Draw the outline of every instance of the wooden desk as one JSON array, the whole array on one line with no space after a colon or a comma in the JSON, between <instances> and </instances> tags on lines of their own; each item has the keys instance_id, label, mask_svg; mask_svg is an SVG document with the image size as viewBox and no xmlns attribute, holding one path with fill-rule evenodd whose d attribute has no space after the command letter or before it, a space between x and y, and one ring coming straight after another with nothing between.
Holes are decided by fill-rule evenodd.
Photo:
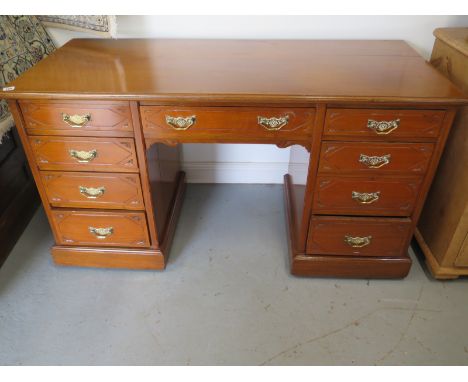
<instances>
[{"instance_id":1,"label":"wooden desk","mask_svg":"<svg viewBox=\"0 0 468 382\"><path fill-rule=\"evenodd\" d=\"M164 269L184 190L184 174L179 171L178 148L179 143L267 143L285 147L292 146L290 173L285 176L285 197L289 231L291 273L299 275L358 277L405 277L411 264L407 249L458 106L468 103L466 97L402 41L303 41L97 40L72 40L17 79L1 96L8 99L56 241L51 254L58 265L147 269ZM309 152L302 176L293 159L302 146Z\"/></svg>"}]
</instances>

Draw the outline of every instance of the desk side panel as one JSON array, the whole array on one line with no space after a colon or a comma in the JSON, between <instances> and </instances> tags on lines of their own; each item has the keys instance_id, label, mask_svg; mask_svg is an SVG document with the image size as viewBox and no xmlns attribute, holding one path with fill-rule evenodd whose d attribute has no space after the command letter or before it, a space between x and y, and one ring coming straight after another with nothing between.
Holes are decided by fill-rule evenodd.
<instances>
[{"instance_id":1,"label":"desk side panel","mask_svg":"<svg viewBox=\"0 0 468 382\"><path fill-rule=\"evenodd\" d=\"M148 175L151 189L151 193L157 230L159 238L164 238L166 232L169 216L177 187L178 176L180 169L180 163L179 159L180 153L179 146L171 147L158 142L148 147L146 151L148 170Z\"/></svg>"},{"instance_id":2,"label":"desk side panel","mask_svg":"<svg viewBox=\"0 0 468 382\"><path fill-rule=\"evenodd\" d=\"M290 151L290 160L288 170L288 179L289 207L288 205L291 222L290 234L294 236L292 239L294 252L303 252L304 248L303 244L301 242L301 227L304 216L305 205L306 197L307 181L309 170L310 158L310 154L304 146L296 145L292 145Z\"/></svg>"}]
</instances>

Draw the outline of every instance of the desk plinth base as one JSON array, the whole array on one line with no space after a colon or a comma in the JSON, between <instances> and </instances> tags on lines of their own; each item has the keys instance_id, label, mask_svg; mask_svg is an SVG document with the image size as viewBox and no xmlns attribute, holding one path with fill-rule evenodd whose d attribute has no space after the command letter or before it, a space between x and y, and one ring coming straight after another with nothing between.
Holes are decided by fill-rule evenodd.
<instances>
[{"instance_id":1,"label":"desk plinth base","mask_svg":"<svg viewBox=\"0 0 468 382\"><path fill-rule=\"evenodd\" d=\"M368 279L385 278L402 278L406 277L411 266L411 259L408 257L388 258L372 257L354 257L310 255L295 255L291 263L291 273L298 276L332 277L349 278L364 278Z\"/></svg>"},{"instance_id":2,"label":"desk plinth base","mask_svg":"<svg viewBox=\"0 0 468 382\"><path fill-rule=\"evenodd\" d=\"M285 175L284 180L284 194L288 232L289 250L290 268L291 274L299 276L361 278L403 278L407 276L411 266L411 259L407 255L399 257L390 258L386 257L360 257L320 255L315 255L302 253L297 249L296 242L297 233L293 218L293 213L290 189L292 186L289 175Z\"/></svg>"},{"instance_id":3,"label":"desk plinth base","mask_svg":"<svg viewBox=\"0 0 468 382\"><path fill-rule=\"evenodd\" d=\"M164 255L160 250L150 249L122 248L123 249L109 248L81 247L53 246L51 251L54 262L58 265L69 266L104 268L121 268L125 269L160 270L164 269L166 264Z\"/></svg>"}]
</instances>

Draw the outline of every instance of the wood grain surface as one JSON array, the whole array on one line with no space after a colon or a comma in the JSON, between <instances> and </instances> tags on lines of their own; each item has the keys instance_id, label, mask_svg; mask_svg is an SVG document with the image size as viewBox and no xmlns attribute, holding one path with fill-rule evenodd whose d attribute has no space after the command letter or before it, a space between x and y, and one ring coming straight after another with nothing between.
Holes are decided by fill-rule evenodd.
<instances>
[{"instance_id":1,"label":"wood grain surface","mask_svg":"<svg viewBox=\"0 0 468 382\"><path fill-rule=\"evenodd\" d=\"M77 39L69 42L11 83L16 88L1 95L6 98L119 99L154 100L172 102L214 101L237 102L286 102L290 101L321 102L339 101L350 102L377 102L466 103L466 97L403 41L267 40L225 40Z\"/></svg>"}]
</instances>

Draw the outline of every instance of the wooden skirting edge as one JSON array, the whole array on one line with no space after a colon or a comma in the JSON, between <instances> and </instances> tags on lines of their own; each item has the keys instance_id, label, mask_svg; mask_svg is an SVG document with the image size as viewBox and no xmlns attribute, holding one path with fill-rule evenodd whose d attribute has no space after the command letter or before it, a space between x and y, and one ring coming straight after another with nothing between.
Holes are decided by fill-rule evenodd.
<instances>
[{"instance_id":1,"label":"wooden skirting edge","mask_svg":"<svg viewBox=\"0 0 468 382\"><path fill-rule=\"evenodd\" d=\"M468 275L468 269L459 269L447 267L444 267L440 265L427 244L418 228L416 228L414 234L415 239L426 259L426 263L430 272L434 278L442 280L447 279L455 279L462 275Z\"/></svg>"},{"instance_id":2,"label":"wooden skirting edge","mask_svg":"<svg viewBox=\"0 0 468 382\"><path fill-rule=\"evenodd\" d=\"M381 278L403 278L407 276L411 266L411 259L408 257L384 258L374 257L354 257L338 256L316 255L299 255L294 258L293 266L291 270L292 274L302 276L360 278L372 279Z\"/></svg>"},{"instance_id":3,"label":"wooden skirting edge","mask_svg":"<svg viewBox=\"0 0 468 382\"><path fill-rule=\"evenodd\" d=\"M299 253L296 246L295 237L296 229L294 221L293 212L291 208L290 190L291 184L290 177L287 173L284 177L284 195L288 233L290 268L292 274L299 276L330 277L365 278L403 278L407 276L411 266L411 259L407 256L391 258L367 257L330 256L324 255L306 255Z\"/></svg>"},{"instance_id":4,"label":"wooden skirting edge","mask_svg":"<svg viewBox=\"0 0 468 382\"><path fill-rule=\"evenodd\" d=\"M165 265L164 257L161 251L152 249L118 248L107 248L54 246L51 251L55 264L66 266L92 267L99 268L151 269L164 269Z\"/></svg>"},{"instance_id":5,"label":"wooden skirting edge","mask_svg":"<svg viewBox=\"0 0 468 382\"><path fill-rule=\"evenodd\" d=\"M169 215L168 226L161 250L159 249L144 249L132 248L78 247L54 246L51 251L55 264L66 266L92 267L99 268L118 268L148 270L160 270L164 269L167 263L168 253L175 229L182 204L185 187L185 174L180 171L177 181L177 185L172 207Z\"/></svg>"}]
</instances>

